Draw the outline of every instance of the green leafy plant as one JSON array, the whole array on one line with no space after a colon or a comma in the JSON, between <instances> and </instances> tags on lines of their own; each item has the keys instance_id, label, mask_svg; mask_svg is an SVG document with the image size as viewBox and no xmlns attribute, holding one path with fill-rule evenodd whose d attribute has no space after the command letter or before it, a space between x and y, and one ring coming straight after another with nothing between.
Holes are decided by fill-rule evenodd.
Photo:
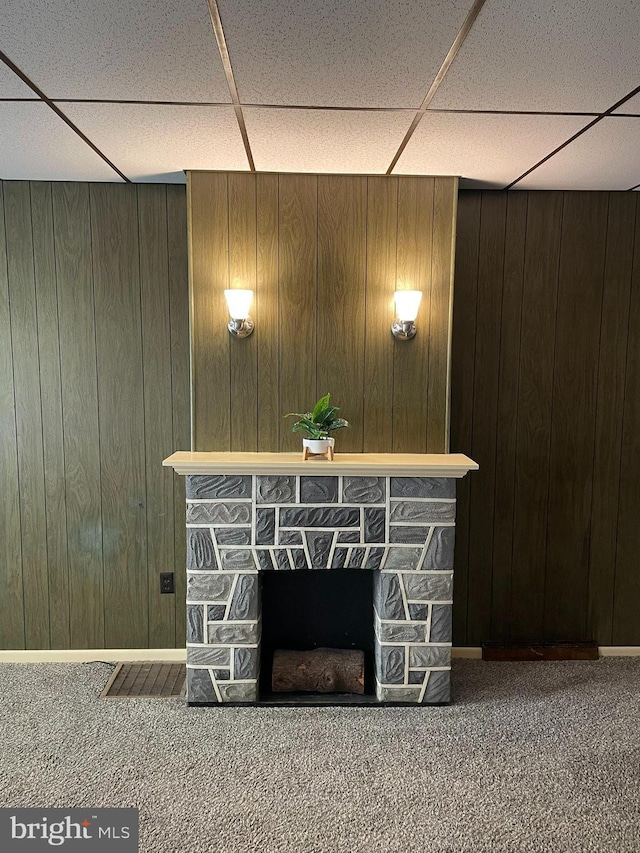
<instances>
[{"instance_id":1,"label":"green leafy plant","mask_svg":"<svg viewBox=\"0 0 640 853\"><path fill-rule=\"evenodd\" d=\"M330 394L326 394L317 401L312 412L300 413L293 412L284 415L285 418L292 417L300 418L297 422L293 424L292 431L296 433L302 433L306 438L315 439L324 439L330 437L330 433L338 429L350 427L349 423L345 419L336 417L340 408L330 405Z\"/></svg>"}]
</instances>

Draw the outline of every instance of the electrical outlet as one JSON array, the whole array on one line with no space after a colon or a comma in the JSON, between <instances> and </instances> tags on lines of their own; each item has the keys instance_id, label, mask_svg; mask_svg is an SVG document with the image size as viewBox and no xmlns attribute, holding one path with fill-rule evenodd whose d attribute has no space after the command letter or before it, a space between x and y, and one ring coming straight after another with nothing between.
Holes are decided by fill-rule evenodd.
<instances>
[{"instance_id":1,"label":"electrical outlet","mask_svg":"<svg viewBox=\"0 0 640 853\"><path fill-rule=\"evenodd\" d=\"M160 590L161 594L170 594L175 593L174 578L174 572L161 572L160 575Z\"/></svg>"}]
</instances>

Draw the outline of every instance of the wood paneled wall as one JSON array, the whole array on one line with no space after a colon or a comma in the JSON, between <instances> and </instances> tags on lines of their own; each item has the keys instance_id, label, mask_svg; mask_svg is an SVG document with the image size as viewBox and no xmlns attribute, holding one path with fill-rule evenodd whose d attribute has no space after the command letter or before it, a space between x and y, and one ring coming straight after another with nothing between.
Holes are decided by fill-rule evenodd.
<instances>
[{"instance_id":1,"label":"wood paneled wall","mask_svg":"<svg viewBox=\"0 0 640 853\"><path fill-rule=\"evenodd\" d=\"M640 644L640 568L640 223L638 193L462 191L459 200L452 367L452 449L466 452L481 464L479 472L465 479L459 491L454 614L454 643L474 645L484 640L596 640L602 644Z\"/></svg>"},{"instance_id":2,"label":"wood paneled wall","mask_svg":"<svg viewBox=\"0 0 640 853\"><path fill-rule=\"evenodd\" d=\"M301 444L282 414L308 409L327 390L353 427L337 435L339 451L444 452L447 448L451 293L457 193L456 178L331 176L193 172L189 174L189 205L194 450L295 451ZM390 333L395 286L423 290L417 336L410 342L397 343ZM228 315L222 290L235 286L254 289L255 333L245 340L232 339L227 330Z\"/></svg>"},{"instance_id":3,"label":"wood paneled wall","mask_svg":"<svg viewBox=\"0 0 640 853\"><path fill-rule=\"evenodd\" d=\"M182 483L158 465L163 456L189 445L189 401L186 203L181 187L0 182L0 646L4 648L161 647L183 644L184 530ZM476 644L485 639L597 640L604 644L639 644L640 550L640 224L637 193L461 192L459 201L452 367L451 450L468 452L482 467L459 485L455 618L455 644ZM280 416L330 390L354 426L339 437L340 448L365 451L445 450L449 292L456 199L449 179L195 173L190 176L195 446L200 449L297 449L298 442ZM408 344L395 343L389 331L395 281L424 290L418 336ZM230 339L222 290L228 283L254 288L256 331L247 341ZM176 567L176 596L159 596L158 572Z\"/></svg>"},{"instance_id":4,"label":"wood paneled wall","mask_svg":"<svg viewBox=\"0 0 640 853\"><path fill-rule=\"evenodd\" d=\"M181 479L161 468L162 457L189 444L189 375L186 204L184 187L65 183L0 182L0 648L32 649L169 647L184 642L184 498ZM159 595L159 571L176 571L176 595Z\"/></svg>"}]
</instances>

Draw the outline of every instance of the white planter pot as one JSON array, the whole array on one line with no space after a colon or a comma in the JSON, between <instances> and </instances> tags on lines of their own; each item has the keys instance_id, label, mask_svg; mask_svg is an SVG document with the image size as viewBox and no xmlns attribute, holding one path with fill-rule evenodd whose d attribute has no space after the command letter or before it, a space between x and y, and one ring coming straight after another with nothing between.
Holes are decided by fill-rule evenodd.
<instances>
[{"instance_id":1,"label":"white planter pot","mask_svg":"<svg viewBox=\"0 0 640 853\"><path fill-rule=\"evenodd\" d=\"M305 438L303 441L303 446L307 448L311 454L325 454L329 449L334 447L335 442L335 438L317 439L309 439Z\"/></svg>"}]
</instances>

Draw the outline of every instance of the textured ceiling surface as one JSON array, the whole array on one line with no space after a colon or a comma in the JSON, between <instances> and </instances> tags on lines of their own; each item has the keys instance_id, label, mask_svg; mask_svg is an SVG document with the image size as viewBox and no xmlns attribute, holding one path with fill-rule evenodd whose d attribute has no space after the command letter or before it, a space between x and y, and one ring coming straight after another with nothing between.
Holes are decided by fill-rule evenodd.
<instances>
[{"instance_id":1,"label":"textured ceiling surface","mask_svg":"<svg viewBox=\"0 0 640 853\"><path fill-rule=\"evenodd\" d=\"M622 118L606 118L589 131L523 179L519 186L524 189L543 189L550 185L561 183L566 189L609 190L625 190L638 182L640 173L640 118ZM598 169L591 168L593 163L599 163ZM616 159L611 158L611 151L616 152Z\"/></svg>"},{"instance_id":2,"label":"textured ceiling surface","mask_svg":"<svg viewBox=\"0 0 640 853\"><path fill-rule=\"evenodd\" d=\"M132 181L141 182L157 181L170 182L184 182L184 170L246 170L249 166L232 106L201 107L149 104L115 104L73 103L65 106L65 112L84 132Z\"/></svg>"},{"instance_id":3,"label":"textured ceiling surface","mask_svg":"<svg viewBox=\"0 0 640 853\"><path fill-rule=\"evenodd\" d=\"M33 91L12 71L4 64L4 63L0 63L0 99L15 98L27 98L36 99L37 97Z\"/></svg>"},{"instance_id":4,"label":"textured ceiling surface","mask_svg":"<svg viewBox=\"0 0 640 853\"><path fill-rule=\"evenodd\" d=\"M219 0L219 7L232 57L233 67L240 98L243 103L290 105L364 107L419 107L471 5L469 0L432 0L426 3L407 0L274 0Z\"/></svg>"},{"instance_id":5,"label":"textured ceiling surface","mask_svg":"<svg viewBox=\"0 0 640 853\"><path fill-rule=\"evenodd\" d=\"M638 38L640 10L637 0L535 0L488 0L433 102L434 108L603 112L640 83Z\"/></svg>"},{"instance_id":6,"label":"textured ceiling surface","mask_svg":"<svg viewBox=\"0 0 640 853\"><path fill-rule=\"evenodd\" d=\"M309 161L314 163L314 171L338 173L384 173L411 122L412 115L404 112L379 111L290 110L247 107L245 113L247 126L257 169L265 171L308 171Z\"/></svg>"},{"instance_id":7,"label":"textured ceiling surface","mask_svg":"<svg viewBox=\"0 0 640 853\"><path fill-rule=\"evenodd\" d=\"M97 2L82 0L11 0L3 5L0 32L0 49L15 62L49 98L167 100L230 102L229 94L211 26L206 0L104 0Z\"/></svg>"},{"instance_id":8,"label":"textured ceiling surface","mask_svg":"<svg viewBox=\"0 0 640 853\"><path fill-rule=\"evenodd\" d=\"M460 175L462 186L525 189L636 189L640 184L640 93L639 0L317 0L101 0L8 0L2 5L0 39L0 179L183 182L185 169Z\"/></svg>"},{"instance_id":9,"label":"textured ceiling surface","mask_svg":"<svg viewBox=\"0 0 640 853\"><path fill-rule=\"evenodd\" d=\"M44 104L36 101L22 102L0 102L0 157L5 158L5 152L9 154L15 176L32 180L51 180L54 175L56 180L121 181L108 165Z\"/></svg>"},{"instance_id":10,"label":"textured ceiling surface","mask_svg":"<svg viewBox=\"0 0 640 853\"><path fill-rule=\"evenodd\" d=\"M631 115L640 116L640 94L638 94L628 100L620 107L613 111L613 115Z\"/></svg>"},{"instance_id":11,"label":"textured ceiling surface","mask_svg":"<svg viewBox=\"0 0 640 853\"><path fill-rule=\"evenodd\" d=\"M430 162L437 174L464 174L467 185L501 188L576 132L586 123L584 117L568 116L545 116L462 113L427 113L402 154L394 172L414 175L422 162Z\"/></svg>"}]
</instances>

